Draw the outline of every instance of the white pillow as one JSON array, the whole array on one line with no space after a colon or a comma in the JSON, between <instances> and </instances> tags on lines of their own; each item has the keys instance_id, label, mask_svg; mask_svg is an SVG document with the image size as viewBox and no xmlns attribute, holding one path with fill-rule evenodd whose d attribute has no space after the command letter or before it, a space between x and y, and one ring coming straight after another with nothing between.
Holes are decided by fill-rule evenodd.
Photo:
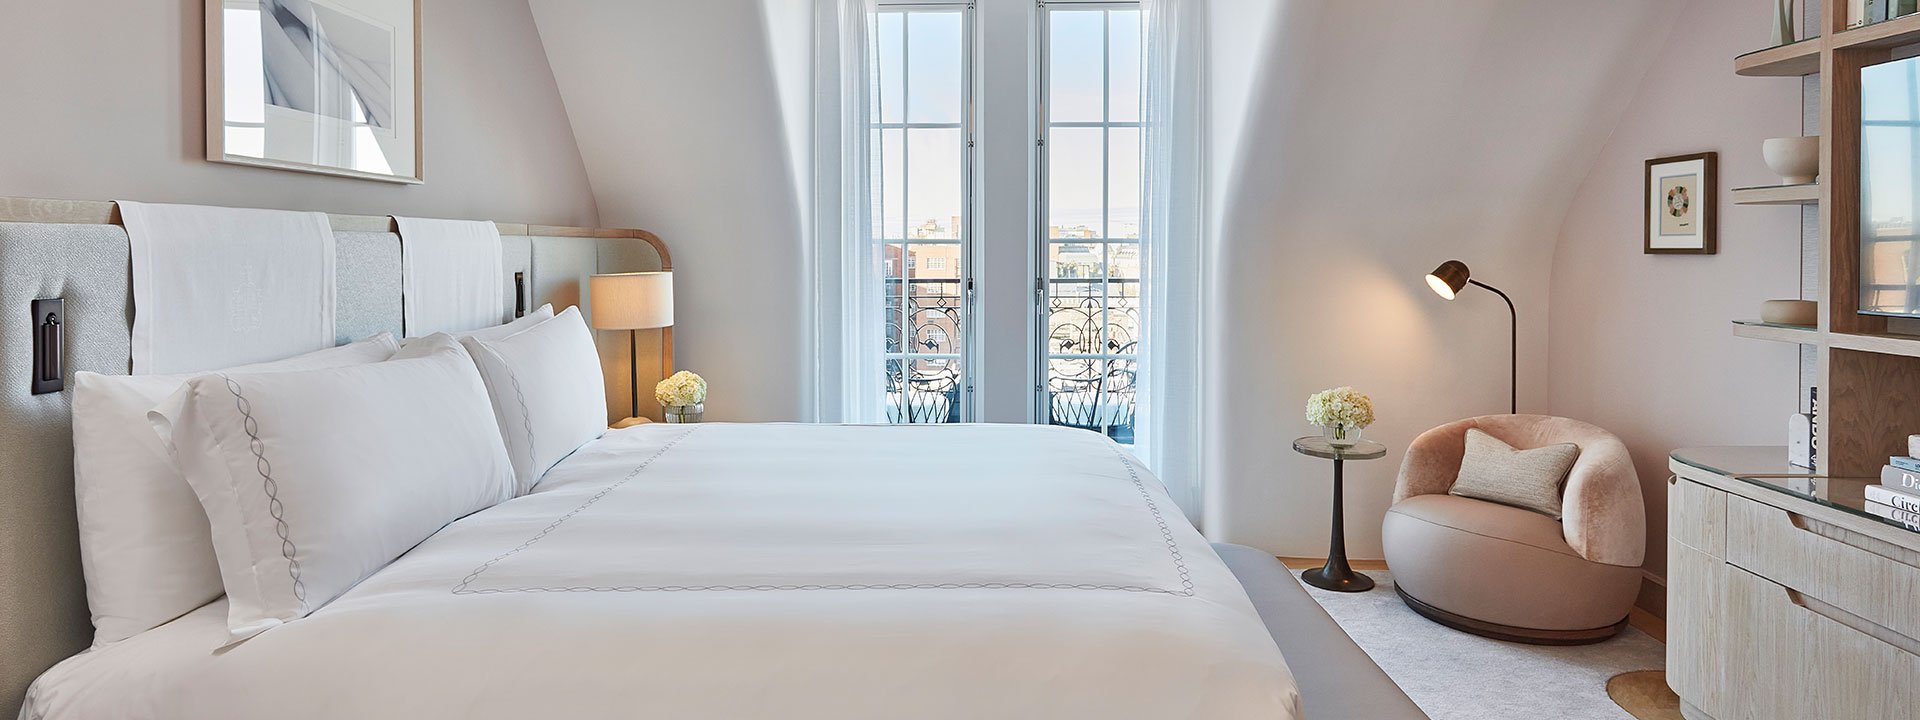
<instances>
[{"instance_id":1,"label":"white pillow","mask_svg":"<svg viewBox=\"0 0 1920 720\"><path fill-rule=\"evenodd\" d=\"M164 375L104 375L83 371L75 373L72 421L75 456L75 489L84 577L97 645L124 639L179 617L219 597L222 586L204 511L146 418L147 412L199 373ZM383 333L372 338L279 361L229 369L233 373L345 366L385 361L399 349L392 335Z\"/></svg>"},{"instance_id":2,"label":"white pillow","mask_svg":"<svg viewBox=\"0 0 1920 720\"><path fill-rule=\"evenodd\" d=\"M452 521L511 497L514 476L492 417L484 386L467 352L450 336L440 335L415 343L389 362L339 368L256 374L226 374L197 377L148 416L158 428L171 430L178 462L207 515L229 605L227 626L234 642L312 613Z\"/></svg>"},{"instance_id":3,"label":"white pillow","mask_svg":"<svg viewBox=\"0 0 1920 720\"><path fill-rule=\"evenodd\" d=\"M502 339L491 340L469 337L463 340L485 380L500 433L512 460L519 494L529 493L548 469L582 445L599 437L607 430L605 388L596 344L577 308L570 307L552 319Z\"/></svg>"},{"instance_id":4,"label":"white pillow","mask_svg":"<svg viewBox=\"0 0 1920 720\"><path fill-rule=\"evenodd\" d=\"M465 332L447 333L456 338L475 337L486 339L494 339L503 338L538 324L555 316L552 306L549 302L521 317L500 325ZM401 346L404 347L431 335L416 337L411 337L401 340Z\"/></svg>"}]
</instances>

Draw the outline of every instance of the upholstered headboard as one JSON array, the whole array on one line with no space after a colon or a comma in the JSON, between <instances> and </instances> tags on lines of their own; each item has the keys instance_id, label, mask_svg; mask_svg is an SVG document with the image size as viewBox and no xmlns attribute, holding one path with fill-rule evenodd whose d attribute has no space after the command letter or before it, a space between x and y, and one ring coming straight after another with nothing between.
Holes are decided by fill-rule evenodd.
<instances>
[{"instance_id":1,"label":"upholstered headboard","mask_svg":"<svg viewBox=\"0 0 1920 720\"><path fill-rule=\"evenodd\" d=\"M32 395L32 300L63 298L66 387L77 370L124 375L130 368L131 303L128 238L112 203L0 198L0 715L19 707L29 683L49 666L89 646L91 630L81 571L72 476L70 391ZM594 273L668 270L672 263L663 242L645 231L534 226L500 223L508 289L502 317L510 317L518 302L529 310L549 301L558 310L577 304L590 316L586 279ZM346 342L383 331L402 334L400 242L389 217L335 215L338 342ZM597 332L607 384L609 420L627 417L631 382L627 334ZM638 366L643 389L671 367L671 331L641 331ZM641 393L643 415L659 412L650 392Z\"/></svg>"}]
</instances>

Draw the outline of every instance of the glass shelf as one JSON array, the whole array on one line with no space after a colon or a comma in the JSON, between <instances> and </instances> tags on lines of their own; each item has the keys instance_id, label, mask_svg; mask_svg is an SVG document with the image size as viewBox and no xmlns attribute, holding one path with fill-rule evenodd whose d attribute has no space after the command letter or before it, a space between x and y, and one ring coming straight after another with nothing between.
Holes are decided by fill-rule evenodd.
<instances>
[{"instance_id":1,"label":"glass shelf","mask_svg":"<svg viewBox=\"0 0 1920 720\"><path fill-rule=\"evenodd\" d=\"M1817 474L1808 469L1788 463L1786 448L1782 446L1767 447L1719 447L1685 448L1673 451L1670 458L1681 463L1756 486L1829 507L1906 531L1920 533L1920 527L1870 511L1863 492L1867 486L1879 484L1879 478L1831 477Z\"/></svg>"}]
</instances>

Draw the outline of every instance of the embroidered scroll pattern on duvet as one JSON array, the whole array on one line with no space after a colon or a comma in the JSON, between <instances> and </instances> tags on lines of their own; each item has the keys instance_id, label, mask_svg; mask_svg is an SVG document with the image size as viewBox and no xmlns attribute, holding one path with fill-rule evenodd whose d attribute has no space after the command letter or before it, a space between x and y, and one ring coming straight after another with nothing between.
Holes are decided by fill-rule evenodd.
<instances>
[{"instance_id":1,"label":"embroidered scroll pattern on duvet","mask_svg":"<svg viewBox=\"0 0 1920 720\"><path fill-rule=\"evenodd\" d=\"M1171 528L1134 463L1116 446L1113 451L1157 528L1179 581L1178 589L1129 584L1017 582L881 583L819 583L716 585L634 585L490 587L475 587L475 583L492 568L534 546L567 523L641 475L658 460L703 426L695 426L664 444L618 480L606 486L517 546L479 565L451 590L454 595L484 595L514 593L639 593L662 592L775 592L903 590L1084 590L1158 594L1182 597L1194 597L1195 585Z\"/></svg>"}]
</instances>

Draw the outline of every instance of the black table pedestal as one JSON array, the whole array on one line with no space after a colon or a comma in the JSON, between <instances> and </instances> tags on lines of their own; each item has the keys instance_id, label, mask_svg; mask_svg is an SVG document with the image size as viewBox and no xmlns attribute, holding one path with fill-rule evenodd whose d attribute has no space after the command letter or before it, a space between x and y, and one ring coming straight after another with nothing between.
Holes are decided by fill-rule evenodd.
<instances>
[{"instance_id":1,"label":"black table pedestal","mask_svg":"<svg viewBox=\"0 0 1920 720\"><path fill-rule=\"evenodd\" d=\"M1332 458L1334 474L1331 525L1331 536L1328 559L1322 568L1304 570L1301 575L1303 581L1312 586L1336 592L1363 592L1371 589L1376 585L1370 577L1353 571L1347 558L1344 540L1343 501L1343 473L1344 457L1337 455Z\"/></svg>"}]
</instances>

